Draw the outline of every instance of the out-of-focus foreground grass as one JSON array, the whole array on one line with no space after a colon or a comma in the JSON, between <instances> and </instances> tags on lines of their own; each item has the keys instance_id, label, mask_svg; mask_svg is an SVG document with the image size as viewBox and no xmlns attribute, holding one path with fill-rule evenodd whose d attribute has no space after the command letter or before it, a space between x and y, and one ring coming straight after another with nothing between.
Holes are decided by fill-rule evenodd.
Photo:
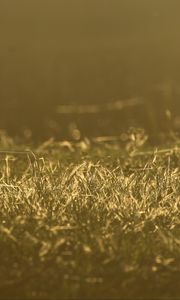
<instances>
[{"instance_id":1,"label":"out-of-focus foreground grass","mask_svg":"<svg viewBox=\"0 0 180 300\"><path fill-rule=\"evenodd\" d=\"M92 145L87 139L74 145L68 142L55 143L51 140L30 151L22 152L27 148L16 144L9 138L1 134L0 190L0 299L138 299L152 299L179 298L180 294L179 278L180 278L180 153L178 142L167 149L150 149L143 145L146 138L132 133L129 142L125 145L121 146L115 142L111 144L105 143Z\"/></svg>"}]
</instances>

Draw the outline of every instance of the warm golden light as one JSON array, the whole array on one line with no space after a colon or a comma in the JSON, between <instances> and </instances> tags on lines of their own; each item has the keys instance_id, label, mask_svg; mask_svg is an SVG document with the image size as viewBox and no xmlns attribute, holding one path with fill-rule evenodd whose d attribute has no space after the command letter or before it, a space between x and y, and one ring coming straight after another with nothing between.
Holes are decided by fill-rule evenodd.
<instances>
[{"instance_id":1,"label":"warm golden light","mask_svg":"<svg viewBox=\"0 0 180 300\"><path fill-rule=\"evenodd\" d=\"M0 0L0 299L50 300L61 299L97 299L179 299L180 293L179 281L180 267L180 220L179 216L180 198L180 0Z\"/></svg>"}]
</instances>

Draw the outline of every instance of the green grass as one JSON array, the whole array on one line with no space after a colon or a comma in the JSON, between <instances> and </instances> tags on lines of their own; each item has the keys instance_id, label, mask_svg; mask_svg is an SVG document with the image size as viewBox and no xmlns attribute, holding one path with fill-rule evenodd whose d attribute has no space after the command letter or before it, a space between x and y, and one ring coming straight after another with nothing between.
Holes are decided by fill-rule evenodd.
<instances>
[{"instance_id":1,"label":"green grass","mask_svg":"<svg viewBox=\"0 0 180 300\"><path fill-rule=\"evenodd\" d=\"M22 153L24 146L15 145L12 140L1 136L1 150L0 173L0 299L134 299L180 299L180 288L179 284L180 272L180 153L178 145L159 150L146 148L133 137L131 143L122 147L115 144L110 145L106 144L92 146L86 141L75 146L69 143L57 143L50 141L34 149L35 154L30 152ZM7 153L7 149L18 152Z\"/></svg>"}]
</instances>

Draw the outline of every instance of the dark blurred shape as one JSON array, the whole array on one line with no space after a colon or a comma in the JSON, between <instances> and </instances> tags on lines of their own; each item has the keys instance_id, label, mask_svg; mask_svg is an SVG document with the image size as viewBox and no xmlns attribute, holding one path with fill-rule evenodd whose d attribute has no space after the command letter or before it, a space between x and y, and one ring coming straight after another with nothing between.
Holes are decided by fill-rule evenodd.
<instances>
[{"instance_id":1,"label":"dark blurred shape","mask_svg":"<svg viewBox=\"0 0 180 300\"><path fill-rule=\"evenodd\" d=\"M180 5L179 0L125 0L100 0L96 1L86 0L67 1L49 0L30 1L16 0L0 0L0 127L9 131L12 135L27 134L27 130L31 130L34 138L46 138L52 135L63 137L69 135L69 124L74 123L84 135L110 134L114 135L124 130L129 126L141 126L146 128L154 135L161 130L165 131L171 127L179 130L179 119L180 106L179 102L180 90L180 62L179 58L180 48L180 21L179 17ZM132 107L108 111L103 108L94 116L77 114L77 107L106 107L115 101L137 97L143 99L143 106ZM66 108L68 104L75 111L66 115L58 113L60 107ZM172 113L171 121L167 115L167 110Z\"/></svg>"}]
</instances>

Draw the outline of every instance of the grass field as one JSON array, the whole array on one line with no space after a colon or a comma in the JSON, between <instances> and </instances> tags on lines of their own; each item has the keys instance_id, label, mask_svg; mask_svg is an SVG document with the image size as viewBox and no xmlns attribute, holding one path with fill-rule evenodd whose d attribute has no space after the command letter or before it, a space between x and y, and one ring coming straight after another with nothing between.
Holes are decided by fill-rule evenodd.
<instances>
[{"instance_id":1,"label":"grass field","mask_svg":"<svg viewBox=\"0 0 180 300\"><path fill-rule=\"evenodd\" d=\"M179 299L180 292L179 280L180 274L180 146L178 142L165 148L157 149L143 145L146 139L143 135L131 134L129 141L122 145L114 142L93 144L86 140L75 145L69 142L60 143L49 141L28 151L25 146L16 144L9 138L1 134L0 175L0 299L138 299Z\"/></svg>"}]
</instances>

